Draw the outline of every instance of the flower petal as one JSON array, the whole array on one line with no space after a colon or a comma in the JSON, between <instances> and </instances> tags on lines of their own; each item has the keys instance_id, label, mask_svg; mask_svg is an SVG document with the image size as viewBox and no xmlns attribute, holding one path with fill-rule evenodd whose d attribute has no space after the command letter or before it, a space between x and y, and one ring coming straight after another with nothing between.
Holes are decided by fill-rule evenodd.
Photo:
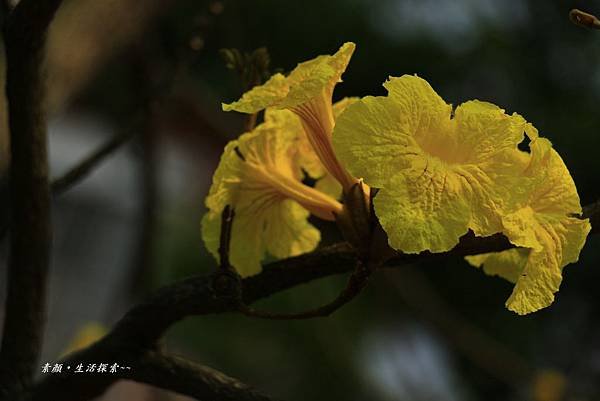
<instances>
[{"instance_id":1,"label":"flower petal","mask_svg":"<svg viewBox=\"0 0 600 401\"><path fill-rule=\"evenodd\" d=\"M530 204L538 213L549 214L569 215L574 214L581 214L582 210L579 198L575 184L567 168L559 154L553 149L550 141L541 137L534 140L530 143L531 153L531 161L529 167L525 173L532 178L534 188L531 194Z\"/></svg>"},{"instance_id":2,"label":"flower petal","mask_svg":"<svg viewBox=\"0 0 600 401\"><path fill-rule=\"evenodd\" d=\"M239 159L235 153L235 149L238 145L238 141L230 141L226 146L222 154L217 168L213 176L213 182L210 188L209 193L205 200L205 204L208 209L215 210L222 210L227 204L231 204L235 195L235 187L240 183L239 174Z\"/></svg>"},{"instance_id":3,"label":"flower petal","mask_svg":"<svg viewBox=\"0 0 600 401\"><path fill-rule=\"evenodd\" d=\"M429 166L428 170L422 171L413 170L413 175L395 175L388 188L380 190L374 199L375 212L383 228L388 235L388 240L391 247L406 253L418 253L424 250L429 250L433 252L442 252L453 248L458 242L459 238L467 232L471 214L463 190L463 185L456 175L448 174L442 169Z\"/></svg>"},{"instance_id":4,"label":"flower petal","mask_svg":"<svg viewBox=\"0 0 600 401\"><path fill-rule=\"evenodd\" d=\"M554 295L559 289L562 278L562 268L573 260L573 255L578 255L585 242L590 226L586 221L575 218L567 218L560 221L545 220L534 224L537 238L542 245L542 251L532 250L527 259L522 273L518 279L511 295L506 304L507 308L519 314L527 314L548 306L554 301Z\"/></svg>"},{"instance_id":5,"label":"flower petal","mask_svg":"<svg viewBox=\"0 0 600 401\"><path fill-rule=\"evenodd\" d=\"M446 104L424 80L415 76L406 75L399 78L392 78L383 85L389 90L389 97L365 97L349 106L336 122L333 137L333 143L336 154L340 160L354 176L363 178L370 186L382 188L386 187L390 179L401 170L410 167L412 158L421 157L425 152L418 140L425 140L429 137L442 133L442 128L450 123L451 106Z\"/></svg>"},{"instance_id":6,"label":"flower petal","mask_svg":"<svg viewBox=\"0 0 600 401\"><path fill-rule=\"evenodd\" d=\"M235 216L233 220L229 258L231 263L242 277L258 274L262 269L261 262L265 257L265 251L278 258L290 257L314 250L320 241L320 232L306 220L310 214L296 202L276 195L263 194L255 193L245 193L244 200L235 210ZM219 260L218 250L219 246L221 225L221 215L210 211L205 214L202 223L202 233L205 245L214 257Z\"/></svg>"},{"instance_id":7,"label":"flower petal","mask_svg":"<svg viewBox=\"0 0 600 401\"><path fill-rule=\"evenodd\" d=\"M323 55L311 60L304 62L298 64L288 77L290 89L285 99L283 99L279 107L286 108L291 108L307 102L314 98L322 95L324 91L329 95L330 103L334 85L341 81L341 76L346 69L350 59L355 49L355 43L349 42L343 44L337 52L333 55Z\"/></svg>"},{"instance_id":8,"label":"flower petal","mask_svg":"<svg viewBox=\"0 0 600 401\"><path fill-rule=\"evenodd\" d=\"M293 132L297 137L297 154L299 166L312 178L319 178L325 175L326 171L317 155L309 142L301 122L298 116L289 110L281 110L270 108L265 110L265 121L274 123L279 126L284 130L288 132Z\"/></svg>"},{"instance_id":9,"label":"flower petal","mask_svg":"<svg viewBox=\"0 0 600 401\"><path fill-rule=\"evenodd\" d=\"M315 227L308 223L309 212L294 201L288 199L278 203L275 207L268 209L269 216L266 219L266 225L264 239L267 245L267 249L271 255L280 258L295 256L314 250L320 241L320 233Z\"/></svg>"},{"instance_id":10,"label":"flower petal","mask_svg":"<svg viewBox=\"0 0 600 401\"><path fill-rule=\"evenodd\" d=\"M287 77L281 74L275 74L265 84L255 87L243 95L241 99L230 104L222 104L224 111L236 111L246 113L255 113L268 107L283 108L291 108L322 95L324 90L330 95L336 83L340 81L340 77L345 70L355 48L355 43L347 42L333 55L324 55L308 61L300 63Z\"/></svg>"},{"instance_id":11,"label":"flower petal","mask_svg":"<svg viewBox=\"0 0 600 401\"><path fill-rule=\"evenodd\" d=\"M591 228L588 221L572 217L529 212L525 213L517 213L509 217L515 222L515 216L520 216L524 220L519 224L527 229L519 232L513 228L509 231L507 229L507 235L512 243L531 243L539 245L537 249L531 249L522 272L510 297L507 302L507 307L516 313L525 314L536 311L551 304L562 280L562 268L568 264L576 261ZM531 235L535 238L529 240L524 238ZM522 260L513 262L522 264Z\"/></svg>"},{"instance_id":12,"label":"flower petal","mask_svg":"<svg viewBox=\"0 0 600 401\"><path fill-rule=\"evenodd\" d=\"M253 88L242 96L238 101L228 104L223 103L221 108L225 111L236 111L244 113L252 114L271 106L278 104L289 93L289 85L285 76L281 72L274 75L264 84Z\"/></svg>"},{"instance_id":13,"label":"flower petal","mask_svg":"<svg viewBox=\"0 0 600 401\"><path fill-rule=\"evenodd\" d=\"M501 277L515 284L522 273L527 262L530 250L522 248L516 248L500 252L482 254L464 257L468 263L475 267L483 267L484 272L489 275Z\"/></svg>"},{"instance_id":14,"label":"flower petal","mask_svg":"<svg viewBox=\"0 0 600 401\"><path fill-rule=\"evenodd\" d=\"M381 97L366 97L349 106L336 122L333 135L333 146L336 154L340 161L349 171L354 176L362 178L371 186L381 188L388 186L391 179L400 170L411 166L410 157L421 157L422 152L415 140L409 134L402 121L399 121L398 116L402 116L404 112L396 103Z\"/></svg>"},{"instance_id":15,"label":"flower petal","mask_svg":"<svg viewBox=\"0 0 600 401\"><path fill-rule=\"evenodd\" d=\"M462 163L468 162L478 164L489 160L507 149L514 150L523 139L526 122L519 114L507 115L504 110L493 104L476 100L463 103L455 109L454 119L456 123L456 149L451 149L454 158Z\"/></svg>"}]
</instances>

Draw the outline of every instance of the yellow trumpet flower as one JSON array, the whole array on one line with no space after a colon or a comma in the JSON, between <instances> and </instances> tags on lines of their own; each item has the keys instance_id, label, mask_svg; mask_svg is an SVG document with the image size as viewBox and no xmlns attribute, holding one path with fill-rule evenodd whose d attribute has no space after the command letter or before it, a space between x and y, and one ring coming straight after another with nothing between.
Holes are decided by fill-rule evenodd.
<instances>
[{"instance_id":1,"label":"yellow trumpet flower","mask_svg":"<svg viewBox=\"0 0 600 401\"><path fill-rule=\"evenodd\" d=\"M363 178L368 186L381 188L374 200L375 213L388 236L390 247L408 253L417 253L422 251L441 252L451 249L469 229L482 237L501 230L500 216L519 195L513 189L510 181L498 177L512 177L518 168L510 159L520 156L509 152L516 152L518 143L523 139L524 119L518 115L506 115L502 109L489 103L472 101L459 105L452 117L452 107L439 97L426 81L418 77L405 75L399 78L391 78L383 85L390 93L385 97L366 97L348 107L336 123L333 139L336 154L353 175Z\"/></svg>"},{"instance_id":2,"label":"yellow trumpet flower","mask_svg":"<svg viewBox=\"0 0 600 401\"><path fill-rule=\"evenodd\" d=\"M347 42L333 55L323 55L311 60L301 63L287 76L280 74L273 75L265 84L256 87L247 92L237 101L230 104L223 104L223 110L228 111L234 110L245 113L255 113L268 107L291 110L300 117L300 121L305 131L308 140L323 166L342 186L344 190L348 190L356 181L339 162L332 148L331 138L335 121L332 100L333 91L335 86L340 80L355 49L354 43Z\"/></svg>"},{"instance_id":3,"label":"yellow trumpet flower","mask_svg":"<svg viewBox=\"0 0 600 401\"><path fill-rule=\"evenodd\" d=\"M278 258L290 257L313 250L320 240L320 232L306 221L310 213L327 220L334 220L336 214L341 212L342 206L336 199L302 183L303 175L298 163L298 133L293 126L297 123L295 115L286 111L270 110L271 118L227 145L213 179L213 183L205 203L209 210L203 219L202 226L203 238L208 250L218 259L218 252L221 214L226 205L231 205L237 213L233 223L230 254L230 262L243 277L260 272L262 260L267 252Z\"/></svg>"}]
</instances>

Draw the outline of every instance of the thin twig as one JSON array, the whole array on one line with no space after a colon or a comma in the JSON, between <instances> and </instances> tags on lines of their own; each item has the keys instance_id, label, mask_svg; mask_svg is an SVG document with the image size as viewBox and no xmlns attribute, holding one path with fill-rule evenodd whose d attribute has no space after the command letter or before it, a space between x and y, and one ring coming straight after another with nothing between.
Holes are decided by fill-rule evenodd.
<instances>
[{"instance_id":1,"label":"thin twig","mask_svg":"<svg viewBox=\"0 0 600 401\"><path fill-rule=\"evenodd\" d=\"M128 127L119 133L95 150L64 174L61 176L53 179L51 186L52 196L58 196L63 194L86 177L106 159L110 155L133 137L136 131L132 127Z\"/></svg>"},{"instance_id":2,"label":"thin twig","mask_svg":"<svg viewBox=\"0 0 600 401\"><path fill-rule=\"evenodd\" d=\"M372 272L372 269L362 268L359 261L358 267L354 269L347 282L346 286L336 297L333 301L316 308L302 312L292 313L277 313L255 309L244 304L240 304L239 311L248 316L258 318L273 320L298 320L309 319L317 317L327 317L357 297L368 284L368 279Z\"/></svg>"}]
</instances>

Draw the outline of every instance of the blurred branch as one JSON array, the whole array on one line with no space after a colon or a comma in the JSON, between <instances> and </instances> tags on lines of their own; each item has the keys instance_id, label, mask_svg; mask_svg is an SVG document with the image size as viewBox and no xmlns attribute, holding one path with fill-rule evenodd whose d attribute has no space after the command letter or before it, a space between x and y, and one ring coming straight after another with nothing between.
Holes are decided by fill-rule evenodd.
<instances>
[{"instance_id":1,"label":"blurred branch","mask_svg":"<svg viewBox=\"0 0 600 401\"><path fill-rule=\"evenodd\" d=\"M134 136L135 132L133 126L126 128L104 144L98 148L61 176L52 180L50 186L51 196L59 196L66 192L84 179L101 163L110 155ZM3 222L0 226L0 240L1 242L8 231Z\"/></svg>"},{"instance_id":2,"label":"blurred branch","mask_svg":"<svg viewBox=\"0 0 600 401\"><path fill-rule=\"evenodd\" d=\"M46 111L44 105L44 90L45 82L41 73L48 27L62 0L23 0L5 17L3 38L6 52L6 95L8 103L11 152L10 183L11 205L11 237L5 319L0 354L0 397L25 391L32 383L42 345L46 309L46 288L52 230L50 219L50 192L48 182L47 131Z\"/></svg>"},{"instance_id":3,"label":"blurred branch","mask_svg":"<svg viewBox=\"0 0 600 401\"><path fill-rule=\"evenodd\" d=\"M131 127L127 127L121 132L117 134L111 139L95 150L64 174L61 176L53 179L51 185L52 195L55 196L61 195L85 178L102 162L110 155L134 136L135 130Z\"/></svg>"}]
</instances>

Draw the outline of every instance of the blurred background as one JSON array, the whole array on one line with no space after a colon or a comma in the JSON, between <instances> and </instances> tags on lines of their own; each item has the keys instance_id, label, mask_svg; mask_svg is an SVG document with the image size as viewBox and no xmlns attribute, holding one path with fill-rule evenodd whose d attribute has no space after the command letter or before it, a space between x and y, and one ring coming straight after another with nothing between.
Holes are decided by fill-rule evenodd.
<instances>
[{"instance_id":1,"label":"blurred background","mask_svg":"<svg viewBox=\"0 0 600 401\"><path fill-rule=\"evenodd\" d=\"M385 94L381 84L389 75L416 74L427 79L445 100L456 105L470 99L486 100L521 114L551 140L569 167L585 205L600 198L600 113L600 32L581 29L568 21L568 10L577 7L600 15L600 1L486 0L308 0L292 2L273 0L239 1L199 0L66 0L53 23L48 51L48 106L51 112L50 149L52 174L57 177L113 136L133 136L86 179L54 201L54 243L49 316L43 362L54 362L66 349L97 335L152 289L192 274L209 273L216 265L204 248L200 233L203 202L224 144L243 132L244 116L222 112L219 103L236 99L243 92L241 77L227 69L218 50L232 47L246 53L265 46L270 54L272 70L290 71L298 62L335 51L344 41L354 41L358 47L335 97ZM191 318L173 327L166 338L169 347L285 400L502 400L571 401L600 400L600 250L600 237L590 237L578 263L566 268L560 293L551 308L520 318L503 307L513 285L455 260L379 272L360 297L329 318L306 321L264 321L233 315ZM295 288L261 303L263 309L300 310L326 303L345 285L343 276ZM120 382L104 396L104 400L178 400L184 398L135 383ZM8 164L5 100L1 98L0 129L1 220L7 220L5 173ZM324 245L339 240L333 227L318 223L324 234ZM0 250L0 281L5 283L6 243Z\"/></svg>"}]
</instances>

